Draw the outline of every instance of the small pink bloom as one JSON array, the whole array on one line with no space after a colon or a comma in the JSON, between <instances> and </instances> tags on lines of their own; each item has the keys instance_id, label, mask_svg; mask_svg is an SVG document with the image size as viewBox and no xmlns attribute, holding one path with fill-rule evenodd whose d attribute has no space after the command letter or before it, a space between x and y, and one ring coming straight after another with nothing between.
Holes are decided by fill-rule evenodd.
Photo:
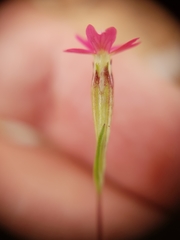
<instances>
[{"instance_id":1,"label":"small pink bloom","mask_svg":"<svg viewBox=\"0 0 180 240\"><path fill-rule=\"evenodd\" d=\"M88 25L86 29L87 40L77 35L76 37L78 41L86 47L86 49L82 49L74 48L65 50L65 52L79 53L84 54L98 54L98 53L103 51L108 53L111 54L115 54L123 51L136 46L139 45L139 38L135 38L129 41L122 45L114 46L112 46L115 41L116 37L116 32L117 34L116 28L112 27L109 28L105 30L105 32L98 34L95 29L92 25Z\"/></svg>"}]
</instances>

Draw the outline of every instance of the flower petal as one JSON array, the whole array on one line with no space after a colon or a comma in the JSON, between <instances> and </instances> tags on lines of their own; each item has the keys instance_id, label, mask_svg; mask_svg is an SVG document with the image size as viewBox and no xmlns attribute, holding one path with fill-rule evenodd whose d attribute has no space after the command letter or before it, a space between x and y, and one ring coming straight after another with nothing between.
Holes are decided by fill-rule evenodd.
<instances>
[{"instance_id":1,"label":"flower petal","mask_svg":"<svg viewBox=\"0 0 180 240\"><path fill-rule=\"evenodd\" d=\"M75 48L71 48L73 49L68 49L63 52L67 52L74 53L87 54L93 54L95 53L90 50L82 49Z\"/></svg>"},{"instance_id":2,"label":"flower petal","mask_svg":"<svg viewBox=\"0 0 180 240\"><path fill-rule=\"evenodd\" d=\"M94 49L89 41L85 39L78 35L76 35L76 39L87 48L92 51L94 50Z\"/></svg>"},{"instance_id":3,"label":"flower petal","mask_svg":"<svg viewBox=\"0 0 180 240\"><path fill-rule=\"evenodd\" d=\"M112 46L110 52L112 52L121 47L122 45L123 44L119 45Z\"/></svg>"},{"instance_id":4,"label":"flower petal","mask_svg":"<svg viewBox=\"0 0 180 240\"><path fill-rule=\"evenodd\" d=\"M109 52L110 52L112 46L116 38L116 32L117 34L116 28L112 27L111 27L107 29L106 30L106 31L101 34L100 37L101 48L106 51Z\"/></svg>"},{"instance_id":5,"label":"flower petal","mask_svg":"<svg viewBox=\"0 0 180 240\"><path fill-rule=\"evenodd\" d=\"M98 52L100 48L100 35L96 32L95 28L91 25L88 25L86 29L86 33L88 41L89 41L94 49L95 52Z\"/></svg>"},{"instance_id":6,"label":"flower petal","mask_svg":"<svg viewBox=\"0 0 180 240\"><path fill-rule=\"evenodd\" d=\"M122 45L114 47L112 47L110 52L111 54L115 54L131 48L136 46L140 44L141 43L136 41L140 39L138 38L134 38L136 39L133 39L129 41Z\"/></svg>"}]
</instances>

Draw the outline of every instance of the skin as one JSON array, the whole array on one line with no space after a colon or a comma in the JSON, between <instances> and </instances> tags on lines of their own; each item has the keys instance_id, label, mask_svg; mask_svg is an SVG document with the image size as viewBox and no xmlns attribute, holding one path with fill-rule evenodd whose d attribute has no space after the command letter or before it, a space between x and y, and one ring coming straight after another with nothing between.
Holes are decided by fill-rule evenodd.
<instances>
[{"instance_id":1,"label":"skin","mask_svg":"<svg viewBox=\"0 0 180 240\"><path fill-rule=\"evenodd\" d=\"M0 117L5 120L19 121L33 127L44 140L35 145L18 144L0 134L0 221L3 226L11 231L28 239L95 239L96 233L96 197L94 185L92 179L92 167L95 149L95 137L92 118L90 94L92 67L92 56L86 56L63 53L64 49L78 46L74 38L74 31L68 25L51 20L27 6L17 5L9 5L0 11ZM114 111L110 139L107 156L107 177L103 195L103 216L104 232L106 239L110 239L114 236L124 239L142 235L169 218L169 213L173 212L179 201L180 165L180 150L179 146L180 134L180 99L179 90L173 85L153 76L133 54L133 49L113 57L113 69L115 82L114 97Z\"/></svg>"}]
</instances>

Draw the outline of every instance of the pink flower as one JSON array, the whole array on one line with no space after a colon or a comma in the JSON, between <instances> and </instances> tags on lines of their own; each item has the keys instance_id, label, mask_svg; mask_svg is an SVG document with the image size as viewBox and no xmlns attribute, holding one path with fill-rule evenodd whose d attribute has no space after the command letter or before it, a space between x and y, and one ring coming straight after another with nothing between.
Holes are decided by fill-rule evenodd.
<instances>
[{"instance_id":1,"label":"pink flower","mask_svg":"<svg viewBox=\"0 0 180 240\"><path fill-rule=\"evenodd\" d=\"M139 45L139 38L135 38L125 43L126 44L116 46L112 46L115 41L116 37L116 32L117 34L116 28L112 27L109 28L105 30L105 32L98 34L95 29L92 25L88 25L86 29L87 40L77 35L76 37L78 41L86 47L86 49L84 49L74 48L65 50L65 52L79 53L84 54L97 54L102 52L106 52L109 54L116 54L123 51Z\"/></svg>"}]
</instances>

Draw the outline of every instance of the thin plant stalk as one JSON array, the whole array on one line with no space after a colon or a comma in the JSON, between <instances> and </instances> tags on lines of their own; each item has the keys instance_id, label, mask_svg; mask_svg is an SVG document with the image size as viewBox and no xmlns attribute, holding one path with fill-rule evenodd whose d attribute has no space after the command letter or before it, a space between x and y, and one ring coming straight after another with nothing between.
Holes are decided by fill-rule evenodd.
<instances>
[{"instance_id":1,"label":"thin plant stalk","mask_svg":"<svg viewBox=\"0 0 180 240\"><path fill-rule=\"evenodd\" d=\"M103 208L102 201L102 193L97 193L97 240L103 240L104 238L103 223L103 211L101 210L103 210L102 206Z\"/></svg>"}]
</instances>

